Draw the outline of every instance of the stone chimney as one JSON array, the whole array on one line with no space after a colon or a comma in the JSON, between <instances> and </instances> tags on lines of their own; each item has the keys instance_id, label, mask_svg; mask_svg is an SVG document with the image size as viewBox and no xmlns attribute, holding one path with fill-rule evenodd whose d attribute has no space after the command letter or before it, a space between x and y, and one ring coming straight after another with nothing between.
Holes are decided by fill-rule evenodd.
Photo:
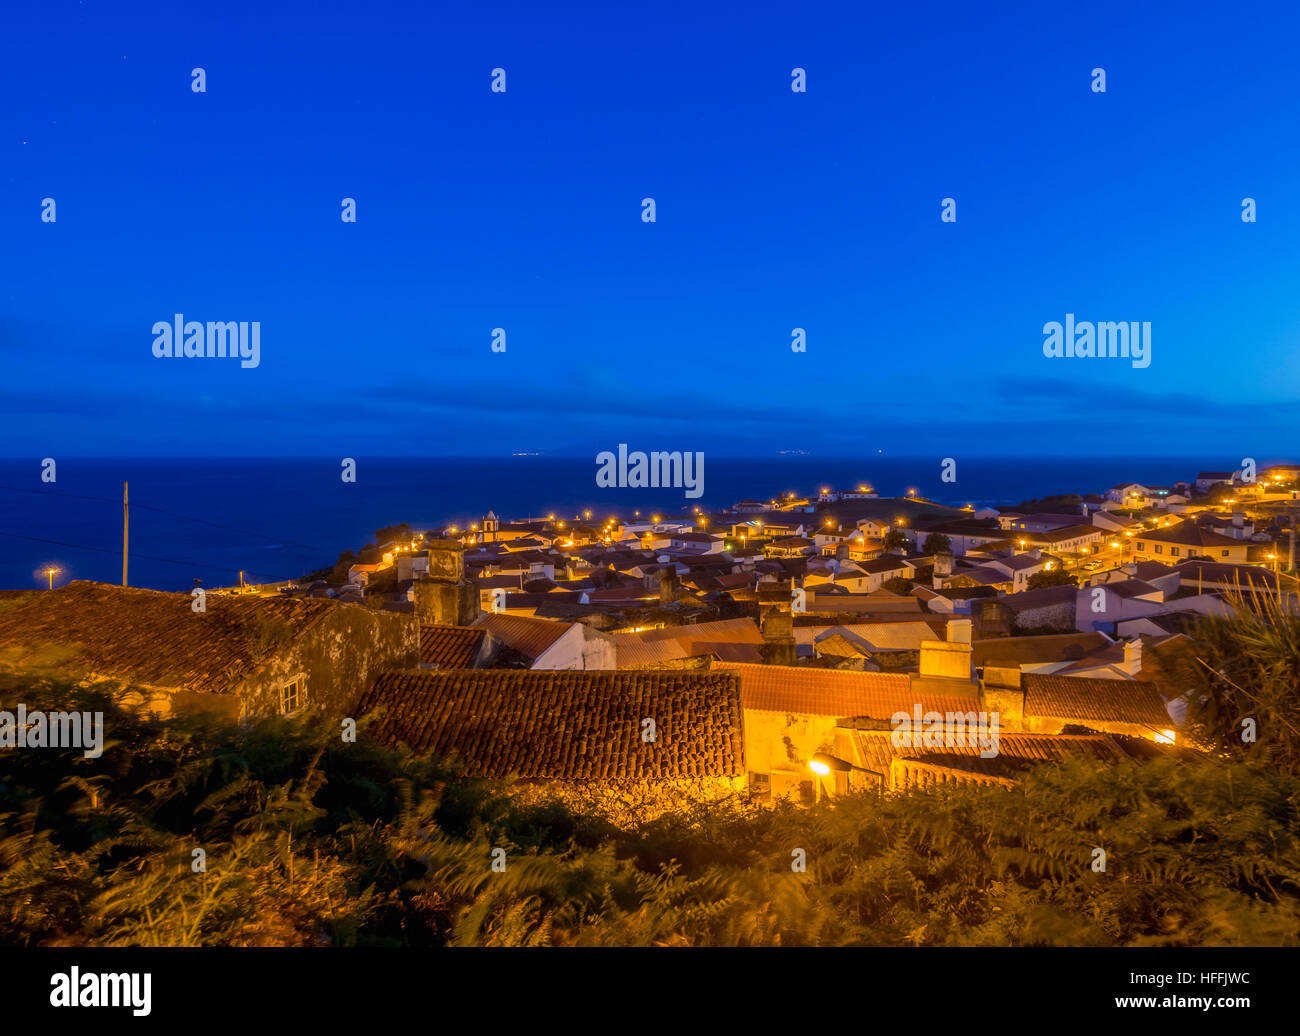
<instances>
[{"instance_id":1,"label":"stone chimney","mask_svg":"<svg viewBox=\"0 0 1300 1036\"><path fill-rule=\"evenodd\" d=\"M1023 682L1021 688L1016 689L982 686L980 696L981 708L991 713L998 713L999 729L1008 732L1019 732L1025 730L1024 717L1024 696Z\"/></svg>"},{"instance_id":2,"label":"stone chimney","mask_svg":"<svg viewBox=\"0 0 1300 1036\"><path fill-rule=\"evenodd\" d=\"M953 555L950 551L949 552L936 553L933 557L934 564L933 569L933 577L938 578L951 577L953 568Z\"/></svg>"},{"instance_id":3,"label":"stone chimney","mask_svg":"<svg viewBox=\"0 0 1300 1036\"><path fill-rule=\"evenodd\" d=\"M413 582L416 621L421 625L469 625L477 618L479 611L476 592L472 583L465 578L464 549L462 544L455 540L432 540L427 542L428 577Z\"/></svg>"},{"instance_id":4,"label":"stone chimney","mask_svg":"<svg viewBox=\"0 0 1300 1036\"><path fill-rule=\"evenodd\" d=\"M763 614L761 630L763 641L760 648L763 663L771 665L794 665L797 658L796 642L793 635L793 615L789 609L777 606L769 609Z\"/></svg>"},{"instance_id":5,"label":"stone chimney","mask_svg":"<svg viewBox=\"0 0 1300 1036\"><path fill-rule=\"evenodd\" d=\"M850 547L848 543L841 543L836 545L834 557L838 561L844 561L849 560L850 554Z\"/></svg>"},{"instance_id":6,"label":"stone chimney","mask_svg":"<svg viewBox=\"0 0 1300 1036\"><path fill-rule=\"evenodd\" d=\"M661 606L676 603L679 589L679 580L675 564L670 564L660 569L657 574L659 578L659 593Z\"/></svg>"},{"instance_id":7,"label":"stone chimney","mask_svg":"<svg viewBox=\"0 0 1300 1036\"><path fill-rule=\"evenodd\" d=\"M946 641L925 640L921 642L920 657L920 676L925 677L938 677L968 681L972 681L972 624L970 618L949 619Z\"/></svg>"},{"instance_id":8,"label":"stone chimney","mask_svg":"<svg viewBox=\"0 0 1300 1036\"><path fill-rule=\"evenodd\" d=\"M1130 675L1136 676L1142 670L1142 661L1143 643L1139 637L1124 644L1124 658L1123 669Z\"/></svg>"}]
</instances>

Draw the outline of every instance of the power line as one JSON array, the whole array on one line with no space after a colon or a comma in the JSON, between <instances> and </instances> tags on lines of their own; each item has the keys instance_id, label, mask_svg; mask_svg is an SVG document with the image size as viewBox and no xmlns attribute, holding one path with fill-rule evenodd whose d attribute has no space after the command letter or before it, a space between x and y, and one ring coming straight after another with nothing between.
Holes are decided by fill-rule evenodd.
<instances>
[{"instance_id":1,"label":"power line","mask_svg":"<svg viewBox=\"0 0 1300 1036\"><path fill-rule=\"evenodd\" d=\"M133 502L132 508L148 510L180 519L225 529L233 532L279 542L315 553L315 549L305 544L286 540L266 534L242 529L221 523L182 514L154 506ZM50 496L117 504L120 500L80 494L67 493L56 490L38 490L7 486L0 486L0 490L46 496Z\"/></svg>"},{"instance_id":2,"label":"power line","mask_svg":"<svg viewBox=\"0 0 1300 1036\"><path fill-rule=\"evenodd\" d=\"M50 539L34 537L0 531L0 536L59 546L71 549L116 555L120 553L117 549L102 548ZM130 557L146 560L177 565L192 569L197 568L235 570L231 566L181 560L131 553ZM276 582L280 579L267 573L243 569L248 574L267 577L267 581Z\"/></svg>"}]
</instances>

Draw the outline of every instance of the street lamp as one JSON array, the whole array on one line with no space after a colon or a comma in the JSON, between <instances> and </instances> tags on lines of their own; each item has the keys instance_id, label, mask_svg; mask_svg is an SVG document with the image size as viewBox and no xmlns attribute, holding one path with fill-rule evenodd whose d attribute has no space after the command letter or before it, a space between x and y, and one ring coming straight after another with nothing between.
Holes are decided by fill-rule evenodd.
<instances>
[{"instance_id":1,"label":"street lamp","mask_svg":"<svg viewBox=\"0 0 1300 1036\"><path fill-rule=\"evenodd\" d=\"M53 579L59 570L55 567L49 567L46 571L49 581L49 589L53 590Z\"/></svg>"},{"instance_id":2,"label":"street lamp","mask_svg":"<svg viewBox=\"0 0 1300 1036\"><path fill-rule=\"evenodd\" d=\"M862 772L879 778L879 789L882 795L885 787L885 774L853 764L839 757L823 752L816 752L809 761L809 767L812 772L823 777L836 773Z\"/></svg>"}]
</instances>

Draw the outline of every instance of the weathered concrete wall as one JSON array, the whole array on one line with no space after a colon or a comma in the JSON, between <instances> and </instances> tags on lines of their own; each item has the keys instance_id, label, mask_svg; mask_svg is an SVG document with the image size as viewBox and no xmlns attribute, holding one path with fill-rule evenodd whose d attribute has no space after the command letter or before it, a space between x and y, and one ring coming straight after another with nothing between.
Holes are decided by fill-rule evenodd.
<instances>
[{"instance_id":1,"label":"weathered concrete wall","mask_svg":"<svg viewBox=\"0 0 1300 1036\"><path fill-rule=\"evenodd\" d=\"M419 660L418 625L409 614L378 612L360 605L338 605L306 632L278 650L240 686L241 719L280 713L280 688L300 675L306 677L304 705L324 708L332 714L342 715L362 693L368 681L382 669L415 667Z\"/></svg>"},{"instance_id":2,"label":"weathered concrete wall","mask_svg":"<svg viewBox=\"0 0 1300 1036\"><path fill-rule=\"evenodd\" d=\"M743 713L746 762L748 772L768 774L791 767L805 780L812 779L806 765L816 752L830 749L834 742L838 718L826 716L782 713L745 709Z\"/></svg>"}]
</instances>

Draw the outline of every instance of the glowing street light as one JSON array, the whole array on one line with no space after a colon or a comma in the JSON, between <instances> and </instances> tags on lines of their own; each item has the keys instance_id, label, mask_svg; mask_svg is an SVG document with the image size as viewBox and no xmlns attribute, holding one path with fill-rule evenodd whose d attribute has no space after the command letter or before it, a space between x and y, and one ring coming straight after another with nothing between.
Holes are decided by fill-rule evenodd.
<instances>
[{"instance_id":1,"label":"glowing street light","mask_svg":"<svg viewBox=\"0 0 1300 1036\"><path fill-rule=\"evenodd\" d=\"M46 571L49 582L49 589L53 590L53 581L54 577L60 570L56 567L49 567Z\"/></svg>"},{"instance_id":2,"label":"glowing street light","mask_svg":"<svg viewBox=\"0 0 1300 1036\"><path fill-rule=\"evenodd\" d=\"M869 774L879 779L879 789L883 795L885 784L885 774L853 764L839 757L823 752L817 752L811 758L808 765L811 771L821 777L829 776L832 772L839 773L859 772Z\"/></svg>"}]
</instances>

